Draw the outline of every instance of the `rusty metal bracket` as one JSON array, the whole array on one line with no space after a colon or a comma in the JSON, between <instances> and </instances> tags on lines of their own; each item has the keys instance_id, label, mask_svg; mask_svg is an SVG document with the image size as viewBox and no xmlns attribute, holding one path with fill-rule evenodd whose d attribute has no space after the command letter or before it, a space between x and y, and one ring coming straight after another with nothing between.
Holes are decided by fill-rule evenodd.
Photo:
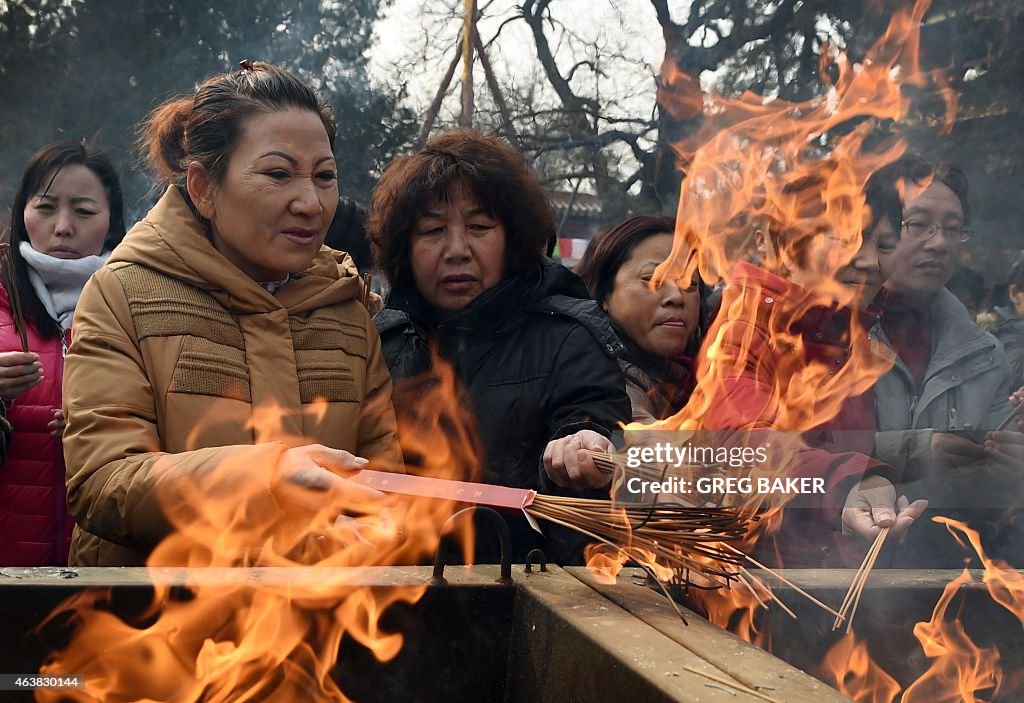
<instances>
[{"instance_id":1,"label":"rusty metal bracket","mask_svg":"<svg viewBox=\"0 0 1024 703\"><path fill-rule=\"evenodd\" d=\"M448 532L449 525L462 516L469 513L478 513L492 524L498 534L500 546L500 575L496 582L504 584L511 584L511 539L509 527L504 519L495 509L485 506L473 505L456 512L446 521L441 530L442 535ZM435 556L432 574L429 583L433 586L447 585L447 581L444 577L445 559L443 544L439 544Z\"/></svg>"},{"instance_id":2,"label":"rusty metal bracket","mask_svg":"<svg viewBox=\"0 0 1024 703\"><path fill-rule=\"evenodd\" d=\"M528 553L525 560L524 568L524 572L528 574L533 573L532 570L533 564L539 562L539 572L547 572L547 561L545 553L540 548L535 548Z\"/></svg>"}]
</instances>

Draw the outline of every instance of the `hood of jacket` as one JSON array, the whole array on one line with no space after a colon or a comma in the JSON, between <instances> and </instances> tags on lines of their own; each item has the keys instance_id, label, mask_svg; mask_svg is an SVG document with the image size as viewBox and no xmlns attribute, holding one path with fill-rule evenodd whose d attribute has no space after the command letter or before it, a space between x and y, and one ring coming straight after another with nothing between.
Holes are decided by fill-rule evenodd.
<instances>
[{"instance_id":1,"label":"hood of jacket","mask_svg":"<svg viewBox=\"0 0 1024 703\"><path fill-rule=\"evenodd\" d=\"M215 248L194 214L181 189L171 185L159 201L143 220L132 227L121 244L115 249L108 263L127 262L142 265L183 281L207 292L229 311L243 315L269 312L283 307L292 314L302 313L328 305L356 298L361 290L356 268L347 254L323 246L306 270L292 275L289 281L272 295L257 282L239 269Z\"/></svg>"}]
</instances>

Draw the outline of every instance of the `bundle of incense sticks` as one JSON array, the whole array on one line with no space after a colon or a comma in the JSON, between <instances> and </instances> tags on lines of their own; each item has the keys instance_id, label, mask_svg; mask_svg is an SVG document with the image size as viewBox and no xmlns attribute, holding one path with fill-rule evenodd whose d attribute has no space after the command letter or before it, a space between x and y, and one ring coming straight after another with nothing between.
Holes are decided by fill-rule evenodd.
<instances>
[{"instance_id":1,"label":"bundle of incense sticks","mask_svg":"<svg viewBox=\"0 0 1024 703\"><path fill-rule=\"evenodd\" d=\"M652 562L679 572L695 572L723 586L736 577L735 569L723 568L740 564L743 558L728 547L729 543L742 541L747 533L747 519L735 510L695 508L674 503L622 503L603 500L538 495L532 504L524 509L529 515L572 529L618 550L642 565L656 571Z\"/></svg>"},{"instance_id":2,"label":"bundle of incense sticks","mask_svg":"<svg viewBox=\"0 0 1024 703\"><path fill-rule=\"evenodd\" d=\"M522 510L535 528L537 519L564 526L611 547L650 570L657 571L654 564L680 571L689 570L723 585L736 578L736 568L744 557L729 544L741 542L747 532L747 518L737 511L722 509L698 509L672 503L652 504L631 504L600 500L543 495L533 490L366 470L353 475L352 480L377 490Z\"/></svg>"},{"instance_id":3,"label":"bundle of incense sticks","mask_svg":"<svg viewBox=\"0 0 1024 703\"><path fill-rule=\"evenodd\" d=\"M856 573L833 625L833 630L839 629L844 618L847 623L847 634L851 631L853 619L864 587L889 532L890 528L883 526L868 551L863 562Z\"/></svg>"},{"instance_id":4,"label":"bundle of incense sticks","mask_svg":"<svg viewBox=\"0 0 1024 703\"><path fill-rule=\"evenodd\" d=\"M18 290L11 245L3 241L0 245L0 276L8 294L8 298L15 327L19 335L23 352L29 352L27 329Z\"/></svg>"}]
</instances>

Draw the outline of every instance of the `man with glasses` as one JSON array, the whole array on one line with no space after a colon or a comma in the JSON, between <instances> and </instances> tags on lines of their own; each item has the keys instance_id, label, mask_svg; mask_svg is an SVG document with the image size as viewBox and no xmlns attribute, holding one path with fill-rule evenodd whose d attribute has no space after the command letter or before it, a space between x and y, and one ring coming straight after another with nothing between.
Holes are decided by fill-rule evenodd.
<instances>
[{"instance_id":1,"label":"man with glasses","mask_svg":"<svg viewBox=\"0 0 1024 703\"><path fill-rule=\"evenodd\" d=\"M1003 511L995 503L1021 486L1016 474L1023 470L1024 434L1015 431L992 434L1009 412L1010 366L1000 342L977 326L963 305L944 287L958 266L963 246L970 236L967 179L959 169L932 164L918 157L906 156L875 175L901 192L904 208L900 234L879 241L879 260L885 285L875 302L884 310L876 334L896 352L895 366L874 386L880 432L876 436L876 457L902 470L909 497L929 499L937 514L966 518L983 533L991 552L1009 555L1008 533L999 519ZM900 566L957 566L962 556L940 526L932 524L933 530L918 529L902 550ZM1024 554L1024 545L1016 544L1015 551Z\"/></svg>"}]
</instances>

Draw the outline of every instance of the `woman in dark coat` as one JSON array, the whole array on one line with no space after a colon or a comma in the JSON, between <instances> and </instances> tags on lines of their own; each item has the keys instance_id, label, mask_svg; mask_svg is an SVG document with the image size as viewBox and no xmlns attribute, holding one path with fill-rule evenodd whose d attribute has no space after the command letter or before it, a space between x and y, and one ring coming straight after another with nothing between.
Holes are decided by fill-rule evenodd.
<instances>
[{"instance_id":1,"label":"woman in dark coat","mask_svg":"<svg viewBox=\"0 0 1024 703\"><path fill-rule=\"evenodd\" d=\"M480 480L489 483L573 495L601 496L611 477L601 473L584 450L613 451L609 438L619 422L630 418L630 407L616 359L621 347L607 319L577 276L543 256L544 246L554 230L553 216L542 187L521 156L501 140L470 130L458 130L434 138L418 153L398 159L387 168L374 194L368 228L381 268L390 280L391 293L376 319L386 361L396 384L394 402L400 417L416 404L420 379L431 370L433 351L453 366L468 408L474 417L484 459ZM581 541L550 529L544 541L519 516L511 515L514 557L521 560L530 548L542 545L548 557L561 562L579 561ZM492 560L496 554L479 538L478 560ZM410 471L415 471L415 457L406 456Z\"/></svg>"}]
</instances>

